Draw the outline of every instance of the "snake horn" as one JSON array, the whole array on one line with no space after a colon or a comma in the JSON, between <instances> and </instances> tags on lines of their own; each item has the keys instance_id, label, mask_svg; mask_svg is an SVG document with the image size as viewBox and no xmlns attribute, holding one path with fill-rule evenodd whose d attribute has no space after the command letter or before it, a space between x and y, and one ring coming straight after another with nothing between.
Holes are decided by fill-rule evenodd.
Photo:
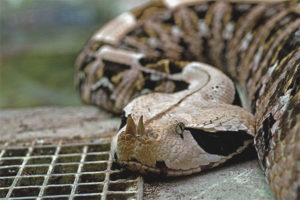
<instances>
[{"instance_id":1,"label":"snake horn","mask_svg":"<svg viewBox=\"0 0 300 200\"><path fill-rule=\"evenodd\" d=\"M129 114L126 122L126 128L125 132L128 134L134 134L135 136L136 132L136 126L133 119L132 118L131 114Z\"/></svg>"},{"instance_id":2,"label":"snake horn","mask_svg":"<svg viewBox=\"0 0 300 200\"><path fill-rule=\"evenodd\" d=\"M145 131L144 125L143 122L143 117L142 115L139 119L139 120L137 128L137 134L141 136L142 135L144 135Z\"/></svg>"}]
</instances>

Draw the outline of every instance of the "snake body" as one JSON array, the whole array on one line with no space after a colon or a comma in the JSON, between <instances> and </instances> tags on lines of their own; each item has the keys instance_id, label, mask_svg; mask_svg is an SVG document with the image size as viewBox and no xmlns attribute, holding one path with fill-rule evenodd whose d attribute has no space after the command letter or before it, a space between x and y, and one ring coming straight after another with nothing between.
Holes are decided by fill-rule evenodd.
<instances>
[{"instance_id":1,"label":"snake body","mask_svg":"<svg viewBox=\"0 0 300 200\"><path fill-rule=\"evenodd\" d=\"M115 160L133 170L137 170L143 173L157 173L173 176L190 174L219 165L244 149L254 140L259 160L271 188L278 199L300 199L300 193L300 28L300 5L298 1L242 0L164 0L151 2L147 5L121 15L107 24L94 34L77 58L75 82L84 102L95 105L115 113L124 113L120 130L114 140ZM239 99L233 83L228 76L236 83L236 87L246 98ZM250 112L243 109L248 103Z\"/></svg>"}]
</instances>

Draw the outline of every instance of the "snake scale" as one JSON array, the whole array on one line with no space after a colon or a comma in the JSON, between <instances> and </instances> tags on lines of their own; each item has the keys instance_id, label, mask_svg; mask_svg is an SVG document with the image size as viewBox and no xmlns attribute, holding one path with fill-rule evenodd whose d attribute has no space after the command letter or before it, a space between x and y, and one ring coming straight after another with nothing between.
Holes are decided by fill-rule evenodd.
<instances>
[{"instance_id":1,"label":"snake scale","mask_svg":"<svg viewBox=\"0 0 300 200\"><path fill-rule=\"evenodd\" d=\"M133 170L137 170L143 173L155 173L173 176L195 173L218 165L244 149L254 141L260 164L277 199L300 199L300 23L300 8L299 1L243 0L164 0L155 1L129 12L124 13L107 24L94 34L77 58L75 82L84 103L93 104L117 114L123 112L122 123L119 132L114 140L115 156L116 161ZM243 109L248 106L249 112Z\"/></svg>"}]
</instances>

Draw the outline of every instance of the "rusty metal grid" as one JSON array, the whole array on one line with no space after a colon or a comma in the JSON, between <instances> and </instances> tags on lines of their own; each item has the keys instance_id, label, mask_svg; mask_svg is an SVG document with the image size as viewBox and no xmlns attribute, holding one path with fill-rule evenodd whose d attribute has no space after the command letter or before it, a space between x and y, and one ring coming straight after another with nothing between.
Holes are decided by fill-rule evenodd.
<instances>
[{"instance_id":1,"label":"rusty metal grid","mask_svg":"<svg viewBox=\"0 0 300 200\"><path fill-rule=\"evenodd\" d=\"M141 177L118 167L113 164L110 152L110 140L90 140L87 142L77 141L72 143L61 140L57 142L39 142L35 141L25 144L23 143L9 144L10 143L0 144L0 199L37 199L41 200L58 199L72 199L76 200L87 199L91 200L96 199L109 200L113 199L117 200L130 199L142 199L143 181Z\"/></svg>"}]
</instances>

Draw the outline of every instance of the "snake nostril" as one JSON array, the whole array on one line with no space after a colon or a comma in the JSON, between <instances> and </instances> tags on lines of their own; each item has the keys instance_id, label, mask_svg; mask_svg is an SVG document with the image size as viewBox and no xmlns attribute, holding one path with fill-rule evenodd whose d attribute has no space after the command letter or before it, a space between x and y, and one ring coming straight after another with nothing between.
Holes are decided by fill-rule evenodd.
<instances>
[{"instance_id":1,"label":"snake nostril","mask_svg":"<svg viewBox=\"0 0 300 200\"><path fill-rule=\"evenodd\" d=\"M164 161L156 161L156 167L159 168L167 168L167 167Z\"/></svg>"}]
</instances>

